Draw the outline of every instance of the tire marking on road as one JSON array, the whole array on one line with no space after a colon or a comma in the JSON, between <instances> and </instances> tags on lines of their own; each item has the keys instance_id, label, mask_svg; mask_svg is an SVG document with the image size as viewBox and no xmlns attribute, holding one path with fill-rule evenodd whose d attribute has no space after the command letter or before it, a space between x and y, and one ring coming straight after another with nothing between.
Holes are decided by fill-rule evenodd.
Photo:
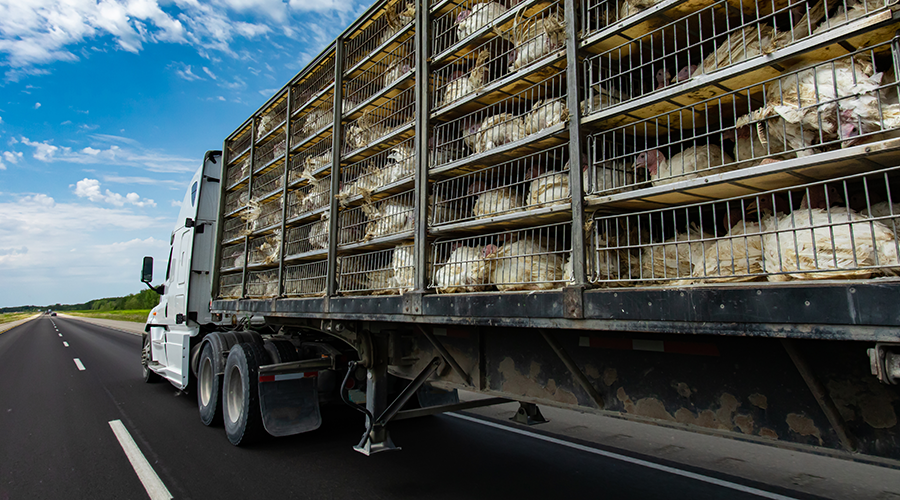
<instances>
[{"instance_id":1,"label":"tire marking on road","mask_svg":"<svg viewBox=\"0 0 900 500\"><path fill-rule=\"evenodd\" d=\"M547 442L567 447L605 457L645 467L695 480L773 500L797 500L793 497L790 497L724 480L655 463L648 461L590 447L535 433L455 413L446 413L448 416L526 436Z\"/></svg>"},{"instance_id":2,"label":"tire marking on road","mask_svg":"<svg viewBox=\"0 0 900 500\"><path fill-rule=\"evenodd\" d=\"M74 358L74 361L79 371L83 371L86 369L79 358Z\"/></svg>"},{"instance_id":3,"label":"tire marking on road","mask_svg":"<svg viewBox=\"0 0 900 500\"><path fill-rule=\"evenodd\" d=\"M109 424L133 468L144 487L151 500L167 500L173 498L171 494L162 481L153 469L137 445L128 431L120 420L112 420Z\"/></svg>"},{"instance_id":4,"label":"tire marking on road","mask_svg":"<svg viewBox=\"0 0 900 500\"><path fill-rule=\"evenodd\" d=\"M65 342L64 340L63 344L65 347L69 347L69 346L68 342Z\"/></svg>"}]
</instances>

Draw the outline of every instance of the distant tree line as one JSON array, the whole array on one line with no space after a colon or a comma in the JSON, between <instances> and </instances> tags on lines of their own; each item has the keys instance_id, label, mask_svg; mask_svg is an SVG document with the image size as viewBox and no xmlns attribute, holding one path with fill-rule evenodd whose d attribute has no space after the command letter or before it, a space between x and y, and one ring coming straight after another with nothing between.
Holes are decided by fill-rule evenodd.
<instances>
[{"instance_id":1,"label":"distant tree line","mask_svg":"<svg viewBox=\"0 0 900 500\"><path fill-rule=\"evenodd\" d=\"M76 304L56 304L44 306L35 306L35 305L0 308L0 313L21 312L33 312L51 309L55 311L92 310L102 311L125 310L146 310L155 307L159 302L159 295L153 291L148 289L135 294L119 297L95 299L84 303Z\"/></svg>"}]
</instances>

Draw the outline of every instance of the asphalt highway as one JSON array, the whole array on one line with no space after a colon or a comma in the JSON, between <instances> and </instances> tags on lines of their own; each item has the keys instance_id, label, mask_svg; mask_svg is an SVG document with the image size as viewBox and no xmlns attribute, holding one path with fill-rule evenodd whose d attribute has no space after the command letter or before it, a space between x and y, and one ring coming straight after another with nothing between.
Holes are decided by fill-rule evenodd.
<instances>
[{"instance_id":1,"label":"asphalt highway","mask_svg":"<svg viewBox=\"0 0 900 500\"><path fill-rule=\"evenodd\" d=\"M479 417L434 416L392 423L392 438L403 450L366 457L351 450L363 432L363 416L347 407L323 407L323 426L315 432L284 438L271 438L248 449L230 446L221 427L206 427L199 421L195 395L179 392L167 383L144 384L140 374L140 336L67 318L44 316L0 333L0 500L27 498L147 498L155 490L147 488L147 469L173 498L438 499L524 499L591 498L619 499L812 498L799 493L699 470L673 473L666 463L643 456L629 462L600 454L588 444L569 445L555 437L537 438L508 430L530 429L494 420L479 424ZM146 468L133 464L113 429L118 421L146 460Z\"/></svg>"}]
</instances>

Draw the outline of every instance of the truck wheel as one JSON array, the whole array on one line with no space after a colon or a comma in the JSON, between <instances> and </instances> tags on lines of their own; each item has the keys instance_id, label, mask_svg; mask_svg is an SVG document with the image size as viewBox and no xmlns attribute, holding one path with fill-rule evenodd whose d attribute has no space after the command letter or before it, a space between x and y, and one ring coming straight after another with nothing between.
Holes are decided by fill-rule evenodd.
<instances>
[{"instance_id":1,"label":"truck wheel","mask_svg":"<svg viewBox=\"0 0 900 500\"><path fill-rule=\"evenodd\" d=\"M143 336L141 363L142 363L143 379L145 383L153 383L158 382L161 378L160 376L149 368L150 356L150 344L149 335L145 334Z\"/></svg>"},{"instance_id":2,"label":"truck wheel","mask_svg":"<svg viewBox=\"0 0 900 500\"><path fill-rule=\"evenodd\" d=\"M216 374L214 359L214 349L210 343L206 343L202 349L198 363L197 384L197 400L201 421L208 426L220 424L222 420L220 400L222 381L222 376Z\"/></svg>"},{"instance_id":3,"label":"truck wheel","mask_svg":"<svg viewBox=\"0 0 900 500\"><path fill-rule=\"evenodd\" d=\"M281 339L275 339L273 340L265 340L264 345L266 351L269 355L273 363L282 363L300 360L295 347L289 340Z\"/></svg>"},{"instance_id":4,"label":"truck wheel","mask_svg":"<svg viewBox=\"0 0 900 500\"><path fill-rule=\"evenodd\" d=\"M226 362L223 389L223 412L226 435L231 443L238 446L250 444L262 437L264 431L260 409L258 389L258 371L261 360L267 359L267 355L260 344L252 343L241 343L231 349Z\"/></svg>"}]
</instances>

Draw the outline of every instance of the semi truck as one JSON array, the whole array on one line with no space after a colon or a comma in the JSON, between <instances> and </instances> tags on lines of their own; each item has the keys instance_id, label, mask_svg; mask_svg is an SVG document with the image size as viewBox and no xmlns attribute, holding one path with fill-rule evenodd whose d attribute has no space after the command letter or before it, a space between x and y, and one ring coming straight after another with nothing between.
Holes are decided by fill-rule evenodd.
<instances>
[{"instance_id":1,"label":"semi truck","mask_svg":"<svg viewBox=\"0 0 900 500\"><path fill-rule=\"evenodd\" d=\"M196 392L201 423L224 426L229 442L243 446L263 437L314 431L321 423L320 405L346 404L361 412L361 439L354 449L367 454L396 448L387 429L395 420L512 401L521 403L516 418L524 424L541 422L540 404L782 446L886 461L899 459L896 383L900 377L900 243L900 203L894 202L900 178L900 16L896 2L698 0L694 1L544 0L386 0L377 2L224 140L222 151L208 151L190 184L173 231L160 303L148 316L142 354L143 376ZM147 257L141 281L152 283L153 260ZM484 397L459 399L459 390Z\"/></svg>"}]
</instances>

